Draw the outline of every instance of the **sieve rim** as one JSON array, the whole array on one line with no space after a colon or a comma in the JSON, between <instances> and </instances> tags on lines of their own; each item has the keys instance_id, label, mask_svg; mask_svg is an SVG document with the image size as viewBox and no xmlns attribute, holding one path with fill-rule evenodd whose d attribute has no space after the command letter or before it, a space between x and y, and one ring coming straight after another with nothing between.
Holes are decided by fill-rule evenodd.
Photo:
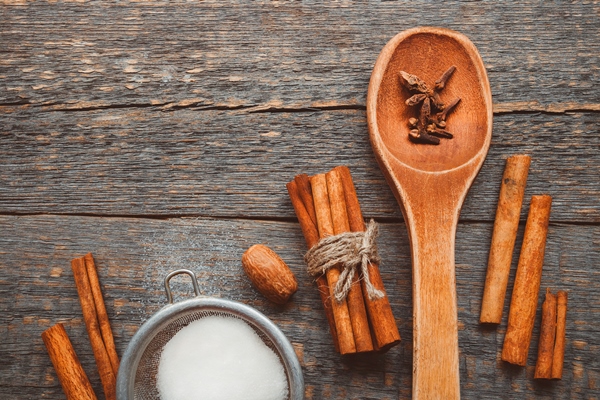
<instances>
[{"instance_id":1,"label":"sieve rim","mask_svg":"<svg viewBox=\"0 0 600 400\"><path fill-rule=\"evenodd\" d=\"M239 302L211 297L198 297L166 305L145 322L134 335L128 345L120 363L117 377L116 392L118 400L133 400L135 379L136 373L142 356L147 347L156 335L170 323L185 313L203 311L209 311L229 313L255 325L271 340L275 348L281 357L289 385L289 400L304 400L304 381L301 366L291 343L279 328L261 312L249 306Z\"/></svg>"}]
</instances>

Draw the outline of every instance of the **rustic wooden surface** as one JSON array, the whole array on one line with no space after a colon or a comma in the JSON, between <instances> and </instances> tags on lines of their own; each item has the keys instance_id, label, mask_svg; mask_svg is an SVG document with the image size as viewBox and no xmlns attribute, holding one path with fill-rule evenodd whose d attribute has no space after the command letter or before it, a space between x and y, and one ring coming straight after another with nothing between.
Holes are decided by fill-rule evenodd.
<instances>
[{"instance_id":1,"label":"rustic wooden surface","mask_svg":"<svg viewBox=\"0 0 600 400\"><path fill-rule=\"evenodd\" d=\"M366 90L373 65L381 48L395 33L419 25L438 25L464 32L477 46L488 70L494 103L494 130L489 155L463 206L456 243L461 392L464 399L497 398L600 399L600 229L600 91L600 6L595 2L446 2L316 3L304 2L101 3L2 1L0 11L0 399L64 398L39 334L54 323L63 322L97 394L101 391L69 264L70 259L91 251L95 256L120 356L139 325L166 303L161 280L170 270L186 266L198 274L204 294L242 301L262 311L280 326L300 354L308 399L390 399L410 397L412 356L411 277L407 233L396 203L377 166L368 141L365 113ZM284 186L296 173L319 173L341 163L351 167L365 216L381 222L382 273L403 340L401 344L384 355L341 358L333 350L318 294L301 261L305 245ZM532 380L540 318L538 311L527 367L512 367L499 360L507 319L496 329L477 324L500 177L507 155L529 153L532 161L513 266L515 268L529 200L532 194L549 193L554 198L542 286L570 291L564 380L544 383ZM274 306L255 291L242 271L240 261L243 251L256 242L270 245L287 261L299 280L299 289L288 306ZM186 284L176 282L177 299L187 296Z\"/></svg>"}]
</instances>

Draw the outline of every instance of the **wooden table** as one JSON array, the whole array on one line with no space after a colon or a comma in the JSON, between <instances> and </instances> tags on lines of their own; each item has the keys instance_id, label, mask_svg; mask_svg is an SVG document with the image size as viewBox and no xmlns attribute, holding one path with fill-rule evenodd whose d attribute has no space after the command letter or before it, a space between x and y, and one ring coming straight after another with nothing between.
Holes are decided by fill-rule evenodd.
<instances>
[{"instance_id":1,"label":"wooden table","mask_svg":"<svg viewBox=\"0 0 600 400\"><path fill-rule=\"evenodd\" d=\"M200 278L202 294L240 301L261 310L281 328L296 348L303 368L307 399L405 399L411 395L412 336L411 263L406 229L398 207L374 159L368 139L365 112L366 93L372 67L381 48L395 33L419 25L441 25L464 33L477 45L488 71L494 102L494 131L489 155L463 207L456 242L461 391L464 399L498 398L595 399L600 397L600 139L600 40L599 5L595 2L521 2L510 5L491 2L382 2L321 4L317 2L145 2L104 4L4 1L0 11L0 399L63 399L63 395L39 334L54 323L63 322L97 394L102 392L70 268L70 260L91 251L96 259L108 311L120 356L138 327L166 303L161 280L171 269L190 268ZM304 271L305 244L284 185L297 173L320 173L342 163L351 167L365 216L379 221L382 274L403 341L388 353L343 358L335 353L315 285ZM503 323L496 328L480 326L478 319L495 210L505 158L519 152L533 156L507 297L511 292L530 196L547 192L554 198L541 287L570 292L564 377L561 381L533 381L540 321L538 310L527 367L514 367L499 360L509 306L506 300ZM287 306L274 306L254 290L241 268L240 255L254 243L264 243L278 252L296 274L300 288ZM191 296L183 278L175 282L176 300Z\"/></svg>"}]
</instances>

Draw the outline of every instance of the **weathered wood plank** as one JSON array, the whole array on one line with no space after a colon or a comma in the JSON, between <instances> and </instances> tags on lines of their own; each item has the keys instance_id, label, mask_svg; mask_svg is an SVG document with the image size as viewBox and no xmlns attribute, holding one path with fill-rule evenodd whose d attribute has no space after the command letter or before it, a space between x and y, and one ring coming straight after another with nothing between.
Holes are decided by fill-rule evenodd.
<instances>
[{"instance_id":1,"label":"weathered wood plank","mask_svg":"<svg viewBox=\"0 0 600 400\"><path fill-rule=\"evenodd\" d=\"M399 209L374 159L368 137L364 110L293 113L250 113L185 109L163 112L152 109L116 109L81 112L44 112L16 107L10 113L0 114L2 142L0 149L0 213L56 213L110 215L188 215L269 218L295 218L284 186L295 174L323 172L336 165L347 164L353 172L365 213L370 216L400 218ZM461 216L465 220L493 220L505 158L516 153L527 153L533 157L525 199L533 194L548 193L554 197L552 221L600 222L600 137L597 133L600 113L568 113L564 115L530 114L497 115L495 119L492 143L487 159L468 197Z\"/></svg>"},{"instance_id":2,"label":"weathered wood plank","mask_svg":"<svg viewBox=\"0 0 600 400\"><path fill-rule=\"evenodd\" d=\"M382 274L403 339L402 345L383 355L342 359L334 353L315 287L304 271L302 256L305 245L297 223L193 218L181 218L165 220L60 216L1 216L0 221L0 328L3 340L0 349L0 397L17 399L34 398L60 399L62 395L39 335L48 326L60 321L65 322L75 348L97 391L100 387L80 310L69 264L70 259L89 251L95 255L119 354L123 353L128 341L141 323L165 304L161 279L172 269L186 267L196 272L201 282L202 294L241 301L257 308L277 323L301 353L308 399L397 399L410 397L412 344L410 256L404 225L396 223L382 223L379 245L383 260ZM492 223L461 223L456 242L461 388L464 399L497 398L589 399L597 395L600 361L597 356L600 350L600 291L597 284L599 280L600 227L550 224L542 286L570 291L564 380L548 383L534 382L532 378L540 320L538 314L527 368L513 368L499 361L506 320L495 330L477 324ZM284 258L299 280L299 289L288 305L281 307L270 304L252 288L240 265L241 253L257 241L271 246ZM176 300L186 298L189 289L182 279L175 282ZM523 226L516 245L520 246ZM516 266L518 250L512 262Z\"/></svg>"},{"instance_id":3,"label":"weathered wood plank","mask_svg":"<svg viewBox=\"0 0 600 400\"><path fill-rule=\"evenodd\" d=\"M366 90L372 67L381 48L395 33L417 25L441 25L467 34L477 46L488 69L495 105L494 137L488 158L466 201L459 226L456 251L463 399L496 398L592 399L597 395L600 378L600 294L598 270L600 247L600 136L596 133L600 117L598 7L595 2L550 3L524 1L516 5L487 2L395 2L341 3L221 2L49 3L5 0L0 7L0 277L0 398L64 398L39 335L54 322L64 322L96 390L101 391L71 275L69 259L89 251L95 253L120 355L141 323L165 304L161 278L172 269L187 266L198 273L204 294L242 301L263 311L280 326L301 353L308 399L390 399L410 397L412 346L410 258L406 234L396 205L371 154L364 114ZM404 342L386 355L341 359L333 351L315 288L303 271L304 244L283 184L298 172L318 173L340 164L351 166L366 216L384 220L380 242L384 277ZM513 368L499 361L506 322L493 330L477 324L496 199L505 158L513 153L531 153L533 160L526 195L550 193L554 201L542 287L569 290L570 303L564 380L543 384L532 380L540 321L538 315L527 368ZM238 264L243 250L259 241L277 249L299 278L300 287L291 304L279 308L268 303L250 285ZM177 299L187 296L187 286L176 281ZM71 214L63 216L8 216L12 214Z\"/></svg>"},{"instance_id":4,"label":"weathered wood plank","mask_svg":"<svg viewBox=\"0 0 600 400\"><path fill-rule=\"evenodd\" d=\"M316 106L364 105L371 69L381 48L395 33L419 25L443 26L463 32L476 44L488 69L495 101L508 110L538 108L598 108L599 94L594 88L599 82L600 47L597 3L593 2L552 3L522 0L517 6L492 2L370 2L349 4L260 2L177 2L93 3L16 2L18 6L3 5L0 21L3 57L0 61L0 103L47 103L59 108L76 108L159 104L240 107L294 108Z\"/></svg>"}]
</instances>

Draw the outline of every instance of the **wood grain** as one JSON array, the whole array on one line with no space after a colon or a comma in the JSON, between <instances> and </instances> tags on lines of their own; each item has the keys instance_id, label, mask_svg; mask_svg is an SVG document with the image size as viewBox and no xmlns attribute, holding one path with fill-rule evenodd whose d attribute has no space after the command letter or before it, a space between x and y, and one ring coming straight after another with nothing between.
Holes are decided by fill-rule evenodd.
<instances>
[{"instance_id":1,"label":"wood grain","mask_svg":"<svg viewBox=\"0 0 600 400\"><path fill-rule=\"evenodd\" d=\"M239 300L258 308L272 318L292 341L303 364L307 399L393 399L410 397L412 353L411 276L407 234L398 207L377 166L368 141L365 111L367 83L378 52L395 33L419 25L445 26L466 34L477 45L487 69L494 100L494 132L489 155L463 206L456 241L461 394L464 399L496 398L593 399L600 385L600 294L598 270L600 249L600 136L597 132L600 121L598 6L593 2L414 2L325 3L242 2L53 2L2 0L0 7L0 331L0 399L64 398L39 334L58 321L65 324L84 369L97 393L102 390L80 313L69 260L90 251L94 253L119 354L142 322L166 303L161 282L167 271L184 266L198 273L204 294ZM306 248L284 185L299 173L319 174L341 164L350 165L365 218L375 217L382 226L380 239L381 273L404 341L386 354L343 359L335 353L314 283L304 274L302 256ZM548 192L554 198L542 285L570 292L563 380L546 383L533 382L535 341L526 368L515 369L499 361L506 320L493 331L477 324L495 210L505 158L518 152L533 156L525 197ZM276 307L255 292L240 265L241 253L254 243L266 243L281 255L299 279L299 288L290 304ZM186 298L190 293L184 282L176 282L176 299ZM527 207L522 208L516 247L520 249ZM508 297L518 256L514 253ZM538 319L532 336L539 335Z\"/></svg>"},{"instance_id":2,"label":"wood grain","mask_svg":"<svg viewBox=\"0 0 600 400\"><path fill-rule=\"evenodd\" d=\"M208 216L258 218L295 218L284 185L298 173L321 173L341 164L350 165L364 213L379 218L401 218L398 207L375 161L368 139L365 112L358 110L343 110L323 112L240 114L228 111L181 110L165 112L150 109L132 110L113 109L84 112L54 112L42 113L29 109L15 109L13 113L0 114L3 156L0 160L0 211L6 213L72 213L94 215L187 216ZM484 165L465 202L461 214L464 220L493 221L506 157L518 153L531 155L532 159L525 196L547 192L554 197L552 221L571 221L600 222L600 162L597 150L600 146L600 135L596 134L600 114L574 113L556 116L520 114L495 116L491 147ZM521 220L526 219L527 207L522 207Z\"/></svg>"},{"instance_id":3,"label":"wood grain","mask_svg":"<svg viewBox=\"0 0 600 400\"><path fill-rule=\"evenodd\" d=\"M69 264L73 255L90 251L94 254L118 353L122 355L130 338L142 322L167 303L161 279L174 268L190 268L199 277L202 294L240 301L255 307L272 319L285 333L300 353L309 399L339 398L341 392L347 398L406 398L410 397L412 358L412 319L410 255L404 224L382 224L380 237L381 273L403 340L386 354L345 359L335 353L317 291L304 269L302 254L305 244L298 223L245 220L240 221L188 218L163 220L53 216L1 216L0 223L3 233L0 237L0 310L0 330L3 340L0 352L0 390L2 397L20 399L39 397L60 398L62 393L39 335L43 330L60 321L69 331L75 349L96 391L102 391L87 337ZM482 249L489 245L492 223L459 224L456 241L456 252L461 388L463 399L498 398L498 393L506 393L505 399L535 394L539 398L591 398L597 390L593 387L600 364L598 360L600 321L596 316L600 311L600 291L594 283L600 279L600 272L587 266L598 264L598 242L586 239L600 237L600 227L550 224L542 283L543 287L559 287L570 292L564 377L551 385L536 384L532 378L537 346L532 346L526 369L513 369L499 361L506 321L495 330L486 329L477 323L488 255ZM259 238L285 260L298 279L298 291L286 306L276 306L253 289L241 266L241 254ZM175 302L186 298L192 293L184 279L174 281ZM539 324L537 319L533 337L539 336ZM521 228L516 243L520 246L523 232Z\"/></svg>"},{"instance_id":4,"label":"wood grain","mask_svg":"<svg viewBox=\"0 0 600 400\"><path fill-rule=\"evenodd\" d=\"M478 47L489 71L495 102L503 103L503 109L524 110L533 102L543 107L564 102L579 109L598 102L597 90L600 44L598 40L597 7L593 2L558 4L527 1L514 5L482 2L437 4L426 1L363 3L341 6L331 4L218 2L214 0L200 3L143 1L128 4L15 2L15 6L4 6L0 27L8 55L0 61L7 89L0 92L0 103L47 104L60 109L82 109L112 106L145 106L157 103L172 107L188 106L237 108L254 107L261 109L355 106L364 104L370 72L379 51L394 34L415 26L442 26L465 33Z\"/></svg>"}]
</instances>

